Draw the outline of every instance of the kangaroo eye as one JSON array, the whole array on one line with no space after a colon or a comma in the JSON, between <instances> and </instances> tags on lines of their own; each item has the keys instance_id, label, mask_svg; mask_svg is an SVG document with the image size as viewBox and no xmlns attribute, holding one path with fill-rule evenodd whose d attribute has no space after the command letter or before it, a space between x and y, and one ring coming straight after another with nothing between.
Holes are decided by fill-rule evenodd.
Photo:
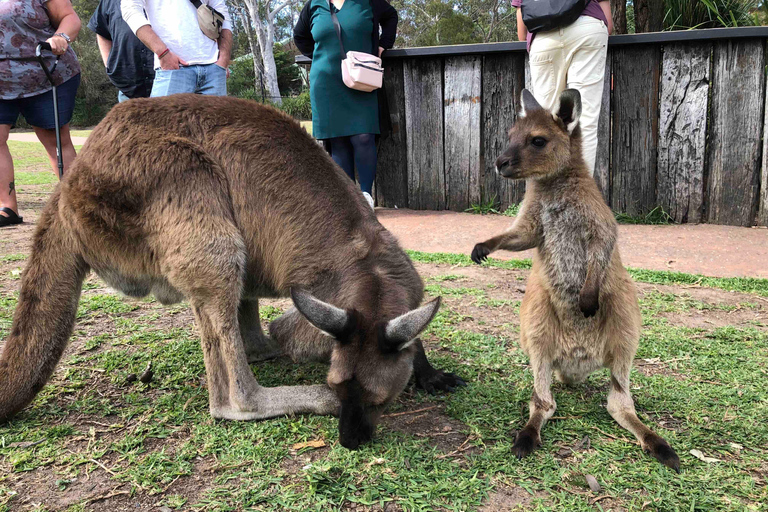
<instances>
[{"instance_id":1,"label":"kangaroo eye","mask_svg":"<svg viewBox=\"0 0 768 512\"><path fill-rule=\"evenodd\" d=\"M535 137L531 140L531 144L537 147L543 147L546 145L547 141L545 138L541 137Z\"/></svg>"}]
</instances>

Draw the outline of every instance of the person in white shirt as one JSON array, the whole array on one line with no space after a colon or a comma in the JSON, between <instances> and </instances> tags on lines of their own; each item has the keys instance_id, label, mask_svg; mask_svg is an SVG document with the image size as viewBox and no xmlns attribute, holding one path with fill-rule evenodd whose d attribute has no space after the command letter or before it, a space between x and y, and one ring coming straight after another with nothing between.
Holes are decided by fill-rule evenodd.
<instances>
[{"instance_id":1,"label":"person in white shirt","mask_svg":"<svg viewBox=\"0 0 768 512\"><path fill-rule=\"evenodd\" d=\"M197 9L191 0L121 0L122 18L137 36L154 54L155 78L151 93L152 97L181 93L193 93L213 95L226 95L226 81L232 43L231 21L225 0L200 0L224 16L220 37L216 40L211 39L202 31L198 22Z\"/></svg>"}]
</instances>

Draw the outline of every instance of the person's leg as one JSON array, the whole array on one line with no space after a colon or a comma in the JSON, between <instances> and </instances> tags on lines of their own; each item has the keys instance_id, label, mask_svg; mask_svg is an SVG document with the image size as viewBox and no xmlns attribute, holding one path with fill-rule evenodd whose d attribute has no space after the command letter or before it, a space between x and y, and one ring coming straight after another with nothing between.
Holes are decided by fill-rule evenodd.
<instances>
[{"instance_id":1,"label":"person's leg","mask_svg":"<svg viewBox=\"0 0 768 512\"><path fill-rule=\"evenodd\" d=\"M566 47L569 51L570 64L568 68L567 87L577 89L581 94L582 110L580 121L582 136L582 143L584 158L590 173L594 172L597 147L597 136L598 124L602 101L607 50L608 32L602 21L593 18L583 17L566 30Z\"/></svg>"},{"instance_id":2,"label":"person's leg","mask_svg":"<svg viewBox=\"0 0 768 512\"><path fill-rule=\"evenodd\" d=\"M34 127L34 130L38 138L43 145L47 153L52 166L53 171L58 177L58 166L55 129L49 129ZM70 136L69 124L65 124L60 130L63 165L64 174L76 156L76 152Z\"/></svg>"},{"instance_id":3,"label":"person's leg","mask_svg":"<svg viewBox=\"0 0 768 512\"><path fill-rule=\"evenodd\" d=\"M349 138L354 151L354 161L357 168L358 179L362 191L371 194L376 172L377 162L377 155L375 143L375 134L359 134L354 135Z\"/></svg>"},{"instance_id":4,"label":"person's leg","mask_svg":"<svg viewBox=\"0 0 768 512\"><path fill-rule=\"evenodd\" d=\"M196 66L188 66L175 70L164 70L160 69L156 70L155 78L152 89L151 97L158 97L181 93L192 93L196 92L197 84L197 75Z\"/></svg>"},{"instance_id":5,"label":"person's leg","mask_svg":"<svg viewBox=\"0 0 768 512\"><path fill-rule=\"evenodd\" d=\"M330 139L331 149L331 154L332 158L353 181L355 181L354 168L354 150L349 137L338 137Z\"/></svg>"},{"instance_id":6,"label":"person's leg","mask_svg":"<svg viewBox=\"0 0 768 512\"><path fill-rule=\"evenodd\" d=\"M7 142L11 126L10 124L0 124L0 208L9 208L18 214L18 208L14 180L14 173L13 160ZM0 216L9 217L6 213L0 211Z\"/></svg>"},{"instance_id":7,"label":"person's leg","mask_svg":"<svg viewBox=\"0 0 768 512\"><path fill-rule=\"evenodd\" d=\"M560 94L565 88L566 69L562 44L562 30L558 29L536 34L531 47L529 57L532 93L539 104L546 109L552 110Z\"/></svg>"},{"instance_id":8,"label":"person's leg","mask_svg":"<svg viewBox=\"0 0 768 512\"><path fill-rule=\"evenodd\" d=\"M226 81L227 70L215 64L211 64L206 66L201 66L202 78L202 83L196 92L206 95L227 96L227 90Z\"/></svg>"}]
</instances>

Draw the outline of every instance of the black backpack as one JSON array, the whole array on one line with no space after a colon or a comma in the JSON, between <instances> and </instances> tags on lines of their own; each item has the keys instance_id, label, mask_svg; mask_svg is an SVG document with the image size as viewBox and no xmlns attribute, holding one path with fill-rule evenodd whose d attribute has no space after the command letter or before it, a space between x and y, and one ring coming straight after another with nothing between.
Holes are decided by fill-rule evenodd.
<instances>
[{"instance_id":1,"label":"black backpack","mask_svg":"<svg viewBox=\"0 0 768 512\"><path fill-rule=\"evenodd\" d=\"M523 0L521 5L523 22L529 32L534 33L541 31L546 31L567 26L577 20L586 7L590 0Z\"/></svg>"}]
</instances>

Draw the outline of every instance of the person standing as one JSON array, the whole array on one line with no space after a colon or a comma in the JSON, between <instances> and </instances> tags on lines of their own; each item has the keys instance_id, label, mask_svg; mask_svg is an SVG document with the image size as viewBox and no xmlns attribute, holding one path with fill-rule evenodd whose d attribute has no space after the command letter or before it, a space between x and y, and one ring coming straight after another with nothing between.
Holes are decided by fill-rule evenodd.
<instances>
[{"instance_id":1,"label":"person standing","mask_svg":"<svg viewBox=\"0 0 768 512\"><path fill-rule=\"evenodd\" d=\"M101 0L89 21L88 28L96 33L98 46L109 78L112 83L118 90L118 101L122 102L128 99L144 97L149 97L151 92L154 78L154 57L152 53L136 36L122 18L120 0Z\"/></svg>"},{"instance_id":2,"label":"person standing","mask_svg":"<svg viewBox=\"0 0 768 512\"><path fill-rule=\"evenodd\" d=\"M65 173L77 153L71 141L69 124L75 105L75 97L80 81L80 65L69 43L79 35L81 23L69 0L2 0L0 4L0 227L23 223L23 219L18 213L13 162L7 142L12 127L21 113L31 126L48 154L54 172L58 177L58 170L52 86L35 56L36 47L41 40L50 44L52 53L60 58L52 75L57 86L62 156ZM45 51L45 63L49 70L54 66L55 58Z\"/></svg>"},{"instance_id":3,"label":"person standing","mask_svg":"<svg viewBox=\"0 0 768 512\"><path fill-rule=\"evenodd\" d=\"M313 136L318 139L329 141L331 155L333 159L354 182L356 166L362 193L373 209L374 202L371 194L375 177L377 160L375 136L380 133L379 122L379 96L377 92L364 92L348 88L343 82L341 70L342 51L331 15L330 9L334 9L341 31L341 36L345 50L363 52L379 56L394 45L398 20L397 11L385 0L329 0L309 0L301 12L294 30L294 40L300 52L313 60L310 72L310 95L312 108Z\"/></svg>"},{"instance_id":4,"label":"person standing","mask_svg":"<svg viewBox=\"0 0 768 512\"><path fill-rule=\"evenodd\" d=\"M567 26L533 34L528 31L523 21L524 0L511 0L512 5L517 8L517 28L519 41L526 40L528 46L532 91L535 98L545 109L552 110L562 91L569 88L577 89L581 95L582 111L580 122L584 157L590 173L594 173L597 147L597 131L603 92L608 36L613 29L610 4L608 0L589 0L578 19Z\"/></svg>"},{"instance_id":5,"label":"person standing","mask_svg":"<svg viewBox=\"0 0 768 512\"><path fill-rule=\"evenodd\" d=\"M225 0L195 0L194 4L191 0L121 0L122 17L134 33L155 55L154 60L155 76L151 97L164 96L179 93L193 93L226 96L226 83L232 43L232 26ZM223 22L218 39L213 39L204 33L198 21L198 10L195 4L201 4L215 10L223 16Z\"/></svg>"}]
</instances>

